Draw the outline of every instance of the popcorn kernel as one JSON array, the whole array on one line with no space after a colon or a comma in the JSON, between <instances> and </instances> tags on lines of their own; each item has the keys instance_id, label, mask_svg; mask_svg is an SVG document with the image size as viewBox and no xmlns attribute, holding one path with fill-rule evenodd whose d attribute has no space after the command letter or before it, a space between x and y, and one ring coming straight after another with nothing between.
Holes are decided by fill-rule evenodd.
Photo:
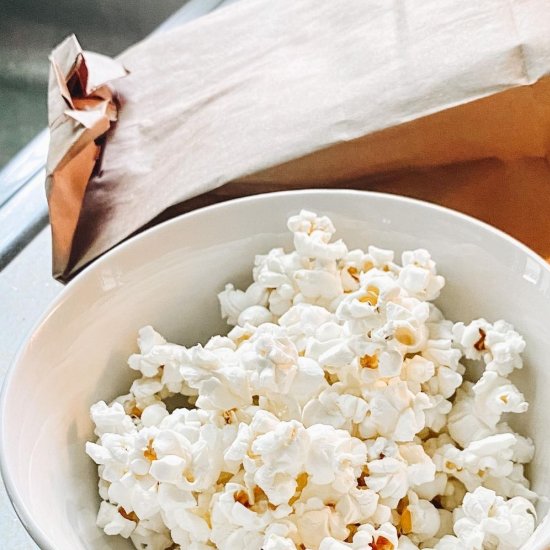
<instances>
[{"instance_id":1,"label":"popcorn kernel","mask_svg":"<svg viewBox=\"0 0 550 550\"><path fill-rule=\"evenodd\" d=\"M250 339L251 335L250 333L246 333L244 334L243 334L237 338L236 338L235 342L237 346L237 347L244 342Z\"/></svg>"},{"instance_id":2,"label":"popcorn kernel","mask_svg":"<svg viewBox=\"0 0 550 550\"><path fill-rule=\"evenodd\" d=\"M392 542L387 539L387 538L383 536L378 536L380 537L377 537L376 541L372 542L369 544L372 550L394 550L395 547Z\"/></svg>"},{"instance_id":3,"label":"popcorn kernel","mask_svg":"<svg viewBox=\"0 0 550 550\"><path fill-rule=\"evenodd\" d=\"M126 519L134 522L137 523L139 522L139 519L135 512L133 512L133 511L129 513L125 511L125 510L121 505L118 509L119 514Z\"/></svg>"},{"instance_id":4,"label":"popcorn kernel","mask_svg":"<svg viewBox=\"0 0 550 550\"><path fill-rule=\"evenodd\" d=\"M366 290L366 294L358 299L362 303L368 303L372 306L374 306L378 303L379 293L379 289L373 285L369 285Z\"/></svg>"},{"instance_id":5,"label":"popcorn kernel","mask_svg":"<svg viewBox=\"0 0 550 550\"><path fill-rule=\"evenodd\" d=\"M353 542L353 538L357 532L360 525L361 524L350 524L345 527L348 529L349 533L348 537L345 540L345 542L351 543Z\"/></svg>"},{"instance_id":6,"label":"popcorn kernel","mask_svg":"<svg viewBox=\"0 0 550 550\"><path fill-rule=\"evenodd\" d=\"M331 385L332 385L339 381L339 379L337 375L333 373L328 373L330 372L325 371L324 376L325 380Z\"/></svg>"},{"instance_id":7,"label":"popcorn kernel","mask_svg":"<svg viewBox=\"0 0 550 550\"><path fill-rule=\"evenodd\" d=\"M157 455L153 447L153 439L150 439L146 448L144 452L143 453L144 457L151 462L158 459Z\"/></svg>"},{"instance_id":8,"label":"popcorn kernel","mask_svg":"<svg viewBox=\"0 0 550 550\"><path fill-rule=\"evenodd\" d=\"M394 335L397 341L404 345L409 346L414 344L415 340L413 335L410 330L404 327L400 327L395 331Z\"/></svg>"},{"instance_id":9,"label":"popcorn kernel","mask_svg":"<svg viewBox=\"0 0 550 550\"><path fill-rule=\"evenodd\" d=\"M239 490L234 493L234 498L235 502L238 502L244 506L248 508L251 506L249 499L249 496L247 491L243 490Z\"/></svg>"},{"instance_id":10,"label":"popcorn kernel","mask_svg":"<svg viewBox=\"0 0 550 550\"><path fill-rule=\"evenodd\" d=\"M404 509L400 519L400 529L403 534L407 534L412 532L412 519L410 511L408 507Z\"/></svg>"},{"instance_id":11,"label":"popcorn kernel","mask_svg":"<svg viewBox=\"0 0 550 550\"><path fill-rule=\"evenodd\" d=\"M228 472L222 471L219 476L216 482L217 485L224 485L228 482L230 481L233 476L234 475Z\"/></svg>"},{"instance_id":12,"label":"popcorn kernel","mask_svg":"<svg viewBox=\"0 0 550 550\"><path fill-rule=\"evenodd\" d=\"M459 472L460 472L464 469L461 467L457 466L454 462L450 461L446 461L445 463L445 467L449 470L453 470Z\"/></svg>"},{"instance_id":13,"label":"popcorn kernel","mask_svg":"<svg viewBox=\"0 0 550 550\"><path fill-rule=\"evenodd\" d=\"M484 330L480 328L479 331L480 337L478 341L474 344L474 348L478 351L483 351L486 349L485 346L485 342L486 334Z\"/></svg>"},{"instance_id":14,"label":"popcorn kernel","mask_svg":"<svg viewBox=\"0 0 550 550\"><path fill-rule=\"evenodd\" d=\"M401 499L400 500L396 508L397 512L401 515L408 506L409 504L409 498L406 496Z\"/></svg>"},{"instance_id":15,"label":"popcorn kernel","mask_svg":"<svg viewBox=\"0 0 550 550\"><path fill-rule=\"evenodd\" d=\"M357 268L353 266L349 266L347 270L350 276L357 282L359 282L359 277Z\"/></svg>"},{"instance_id":16,"label":"popcorn kernel","mask_svg":"<svg viewBox=\"0 0 550 550\"><path fill-rule=\"evenodd\" d=\"M296 489L294 494L289 501L289 504L292 505L299 499L303 490L306 486L308 482L309 476L307 473L303 472L298 475L296 480L297 484Z\"/></svg>"},{"instance_id":17,"label":"popcorn kernel","mask_svg":"<svg viewBox=\"0 0 550 550\"><path fill-rule=\"evenodd\" d=\"M222 415L225 423L227 425L232 424L234 415L237 411L236 407L231 409L223 411Z\"/></svg>"},{"instance_id":18,"label":"popcorn kernel","mask_svg":"<svg viewBox=\"0 0 550 550\"><path fill-rule=\"evenodd\" d=\"M379 368L378 367L379 361L377 356L375 355L365 355L361 357L359 361L362 368L375 369Z\"/></svg>"}]
</instances>

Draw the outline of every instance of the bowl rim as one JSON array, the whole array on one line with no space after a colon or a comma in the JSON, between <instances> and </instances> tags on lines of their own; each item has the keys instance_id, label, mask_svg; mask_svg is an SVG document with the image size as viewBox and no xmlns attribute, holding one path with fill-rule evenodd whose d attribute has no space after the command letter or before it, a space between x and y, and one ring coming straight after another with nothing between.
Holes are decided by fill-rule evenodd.
<instances>
[{"instance_id":1,"label":"bowl rim","mask_svg":"<svg viewBox=\"0 0 550 550\"><path fill-rule=\"evenodd\" d=\"M56 550L50 538L34 520L30 512L11 477L7 462L5 435L5 414L7 403L7 395L19 365L28 351L33 335L61 305L64 301L82 285L88 276L100 270L116 255L135 246L137 242L157 234L178 223L220 210L231 208L236 204L263 202L274 197L301 197L305 199L317 195L332 195L336 196L355 195L362 197L386 200L392 202L423 207L432 212L443 213L453 218L470 224L518 248L544 270L550 273L550 266L541 256L519 240L504 231L474 217L444 206L398 194L339 188L309 188L255 194L236 198L206 206L184 213L145 230L116 245L86 267L67 284L49 305L28 333L7 370L0 393L0 473L13 509L27 532L36 544L43 550Z\"/></svg>"}]
</instances>

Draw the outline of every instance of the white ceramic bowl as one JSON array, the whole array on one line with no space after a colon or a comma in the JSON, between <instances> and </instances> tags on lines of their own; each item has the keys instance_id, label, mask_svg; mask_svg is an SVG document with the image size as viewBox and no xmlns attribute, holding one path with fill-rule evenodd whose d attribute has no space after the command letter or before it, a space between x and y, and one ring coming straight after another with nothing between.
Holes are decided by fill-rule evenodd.
<instances>
[{"instance_id":1,"label":"white ceramic bowl","mask_svg":"<svg viewBox=\"0 0 550 550\"><path fill-rule=\"evenodd\" d=\"M171 341L191 344L228 329L220 318L216 294L226 282L249 284L254 255L291 242L286 226L287 217L305 207L332 217L338 233L352 247L380 246L397 250L424 247L430 250L447 282L439 304L449 318L466 321L481 316L494 320L505 317L527 338L526 366L515 378L531 405L530 412L514 420L516 427L536 440L537 450L530 472L534 490L550 496L550 450L545 389L550 387L548 322L550 318L550 269L540 257L504 233L466 216L433 205L396 196L352 191L312 190L261 195L220 204L187 214L147 231L104 256L70 283L45 315L22 350L5 383L1 403L1 471L19 517L41 548L52 550L131 548L128 542L104 536L94 523L98 504L96 467L84 452L84 441L93 437L88 412L91 404L101 399L108 400L127 391L133 374L126 366L127 356L135 350L137 329L150 323Z\"/></svg>"}]
</instances>

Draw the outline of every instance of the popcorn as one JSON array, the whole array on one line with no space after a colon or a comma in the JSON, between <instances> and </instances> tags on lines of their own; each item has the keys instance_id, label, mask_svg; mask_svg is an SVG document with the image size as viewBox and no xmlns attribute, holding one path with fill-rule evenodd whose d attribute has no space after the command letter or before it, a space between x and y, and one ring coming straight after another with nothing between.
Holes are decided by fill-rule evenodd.
<instances>
[{"instance_id":1,"label":"popcorn","mask_svg":"<svg viewBox=\"0 0 550 550\"><path fill-rule=\"evenodd\" d=\"M410 540L407 536L404 535L399 538L397 550L418 550L419 547Z\"/></svg>"},{"instance_id":2,"label":"popcorn","mask_svg":"<svg viewBox=\"0 0 550 550\"><path fill-rule=\"evenodd\" d=\"M296 550L296 546L292 540L288 538L275 535L268 535L264 540L262 547L263 550Z\"/></svg>"},{"instance_id":3,"label":"popcorn","mask_svg":"<svg viewBox=\"0 0 550 550\"><path fill-rule=\"evenodd\" d=\"M266 307L258 305L254 305L245 309L240 313L238 317L237 322L240 326L251 325L257 327L265 323L270 323L274 321L274 317L272 313Z\"/></svg>"},{"instance_id":4,"label":"popcorn","mask_svg":"<svg viewBox=\"0 0 550 550\"><path fill-rule=\"evenodd\" d=\"M524 473L524 468L522 464L514 463L510 474L506 477L502 477L488 476L484 479L483 486L494 491L497 495L508 498L520 496L532 501L537 501L537 495L529 489L529 482Z\"/></svg>"},{"instance_id":5,"label":"popcorn","mask_svg":"<svg viewBox=\"0 0 550 550\"><path fill-rule=\"evenodd\" d=\"M161 533L155 531L138 525L130 537L132 542L136 548L143 548L149 550L164 550L172 544L172 540L168 531Z\"/></svg>"},{"instance_id":6,"label":"popcorn","mask_svg":"<svg viewBox=\"0 0 550 550\"><path fill-rule=\"evenodd\" d=\"M380 497L380 502L392 508L396 507L401 499L405 497L410 487L416 487L434 480L436 468L429 456L425 453L420 445L410 443L398 446L382 437L368 443L368 454L369 460L366 467L367 474L363 477L363 481L368 488L376 492Z\"/></svg>"},{"instance_id":7,"label":"popcorn","mask_svg":"<svg viewBox=\"0 0 550 550\"><path fill-rule=\"evenodd\" d=\"M125 510L127 514L133 513L139 521L148 519L154 516L160 511L160 507L158 503L158 488L155 480L147 476L137 480L132 474L127 473L118 481L111 484L108 491L109 501L115 502Z\"/></svg>"},{"instance_id":8,"label":"popcorn","mask_svg":"<svg viewBox=\"0 0 550 550\"><path fill-rule=\"evenodd\" d=\"M325 216L319 217L314 213L306 210L302 210L299 215L290 217L288 221L288 227L294 234L294 245L298 254L302 257L313 258L324 260L334 260L342 258L347 252L347 246L340 240L330 244L330 240L335 232L335 229L330 219Z\"/></svg>"},{"instance_id":9,"label":"popcorn","mask_svg":"<svg viewBox=\"0 0 550 550\"><path fill-rule=\"evenodd\" d=\"M467 493L466 489L462 483L456 479L449 478L445 487L444 491L439 498L440 502L445 510L452 511L459 507L462 503L465 495Z\"/></svg>"},{"instance_id":10,"label":"popcorn","mask_svg":"<svg viewBox=\"0 0 550 550\"><path fill-rule=\"evenodd\" d=\"M266 255L258 255L255 259L255 266L253 270L254 282L252 286L263 290L267 296L267 304L261 303L258 305L266 305L274 316L279 316L285 313L292 305L293 300L298 291L293 276L294 272L303 268L305 264L297 253L285 254L283 249L277 248L272 250ZM235 321L228 316L228 322L235 325Z\"/></svg>"},{"instance_id":11,"label":"popcorn","mask_svg":"<svg viewBox=\"0 0 550 550\"><path fill-rule=\"evenodd\" d=\"M334 507L343 520L346 525L353 524L361 524L371 520L377 511L379 497L374 491L367 489L354 487L339 500Z\"/></svg>"},{"instance_id":12,"label":"popcorn","mask_svg":"<svg viewBox=\"0 0 550 550\"><path fill-rule=\"evenodd\" d=\"M310 444L310 435L300 423L296 421L280 422L275 429L256 438L251 447L253 453L259 457L261 465L254 474L254 479L257 484L266 494L271 502L276 505L286 503L294 494L297 485L296 478L303 468L306 461L307 452Z\"/></svg>"},{"instance_id":13,"label":"popcorn","mask_svg":"<svg viewBox=\"0 0 550 550\"><path fill-rule=\"evenodd\" d=\"M419 249L412 251L405 251L402 255L402 261L403 267L399 274L399 281L402 287L406 289L410 295L425 300L432 300L438 297L441 290L445 283L445 279L436 273L436 266L428 251L424 249Z\"/></svg>"},{"instance_id":14,"label":"popcorn","mask_svg":"<svg viewBox=\"0 0 550 550\"><path fill-rule=\"evenodd\" d=\"M297 371L298 353L296 348L290 339L271 331L270 327L266 330L259 329L247 343L248 351L242 353L242 363L245 369L249 370L252 389L258 395L273 392L281 394L288 394Z\"/></svg>"},{"instance_id":15,"label":"popcorn","mask_svg":"<svg viewBox=\"0 0 550 550\"><path fill-rule=\"evenodd\" d=\"M457 398L449 417L449 432L458 443L464 446L473 441L494 433L503 413L508 412L521 413L527 411L528 405L523 396L516 387L506 378L499 376L495 371L485 371L480 380L474 385L466 382L457 394Z\"/></svg>"},{"instance_id":16,"label":"popcorn","mask_svg":"<svg viewBox=\"0 0 550 550\"><path fill-rule=\"evenodd\" d=\"M165 339L150 326L145 326L139 332L138 343L141 353L131 355L128 361L130 368L141 372L144 377L135 381L130 390L138 405L143 407L150 403L152 397L164 389L176 393L182 391L182 378L178 368L188 355L186 348L175 344L167 343Z\"/></svg>"},{"instance_id":17,"label":"popcorn","mask_svg":"<svg viewBox=\"0 0 550 550\"><path fill-rule=\"evenodd\" d=\"M441 522L439 512L431 502L419 498L413 491L409 491L407 500L409 500L401 515L400 524L402 532L407 535L414 542L419 543L424 542L430 539L439 531Z\"/></svg>"},{"instance_id":18,"label":"popcorn","mask_svg":"<svg viewBox=\"0 0 550 550\"><path fill-rule=\"evenodd\" d=\"M334 315L329 312L324 308L306 303L300 303L293 306L283 315L279 319L278 324L286 329L286 335L293 341L298 351L304 351L309 340L318 336L318 331L323 328L326 324L334 319Z\"/></svg>"},{"instance_id":19,"label":"popcorn","mask_svg":"<svg viewBox=\"0 0 550 550\"><path fill-rule=\"evenodd\" d=\"M373 434L377 434L403 442L411 441L416 434L425 427L425 417L424 410L430 407L429 398L422 392L414 394L409 390L406 383L396 379L391 379L387 385L382 385L372 392L367 390L364 397L370 404L370 414L361 425L360 429L365 438Z\"/></svg>"},{"instance_id":20,"label":"popcorn","mask_svg":"<svg viewBox=\"0 0 550 550\"><path fill-rule=\"evenodd\" d=\"M166 406L163 402L159 402L148 406L142 411L140 419L143 426L148 427L152 426L156 426L161 423L163 419L169 415Z\"/></svg>"},{"instance_id":21,"label":"popcorn","mask_svg":"<svg viewBox=\"0 0 550 550\"><path fill-rule=\"evenodd\" d=\"M493 434L493 430L477 412L475 408L475 395L472 389L474 385L470 382L465 382L457 391L454 403L448 417L448 422L447 427L450 435L458 444L464 447L471 442Z\"/></svg>"},{"instance_id":22,"label":"popcorn","mask_svg":"<svg viewBox=\"0 0 550 550\"><path fill-rule=\"evenodd\" d=\"M499 376L495 371L486 371L478 382L473 386L472 390L475 396L474 400L474 404L477 414L493 429L499 421L503 413L509 412L521 413L527 411L528 405L523 396L515 386L506 378Z\"/></svg>"},{"instance_id":23,"label":"popcorn","mask_svg":"<svg viewBox=\"0 0 550 550\"><path fill-rule=\"evenodd\" d=\"M459 539L451 535L447 535L442 537L435 546L433 550L473 550L471 546L470 548L464 546L464 543Z\"/></svg>"},{"instance_id":24,"label":"popcorn","mask_svg":"<svg viewBox=\"0 0 550 550\"><path fill-rule=\"evenodd\" d=\"M224 491L213 496L211 517L212 527L211 540L221 548L230 548L229 541L243 540L250 539L253 532L259 549L263 539L262 532L267 526L271 519L271 513L268 508L262 505L262 493L257 491L250 491L241 484L231 482L226 484Z\"/></svg>"},{"instance_id":25,"label":"popcorn","mask_svg":"<svg viewBox=\"0 0 550 550\"><path fill-rule=\"evenodd\" d=\"M513 469L512 454L516 440L514 434L497 434L471 443L463 450L458 449L451 443L447 443L438 448L433 457L434 462L438 470L453 476L462 482L468 491L472 491L484 483L490 478L505 478L512 474Z\"/></svg>"},{"instance_id":26,"label":"popcorn","mask_svg":"<svg viewBox=\"0 0 550 550\"><path fill-rule=\"evenodd\" d=\"M235 325L243 313L251 308L256 307L260 308L267 305L268 297L268 291L259 284L253 283L245 292L235 289L232 284L227 284L224 290L217 295L220 302L222 317L227 319L228 323Z\"/></svg>"},{"instance_id":27,"label":"popcorn","mask_svg":"<svg viewBox=\"0 0 550 550\"><path fill-rule=\"evenodd\" d=\"M316 398L312 399L305 405L302 415L302 422L307 426L311 426L315 424L323 424L332 426L335 428L341 428L351 430L353 424L360 424L364 419L368 410L368 404L363 398L356 396L343 393L346 387L341 383L336 383L320 392Z\"/></svg>"},{"instance_id":28,"label":"popcorn","mask_svg":"<svg viewBox=\"0 0 550 550\"><path fill-rule=\"evenodd\" d=\"M297 533L304 546L311 548L319 548L323 540L327 538L334 538L341 541L347 537L348 531L343 521L338 513L333 508L326 506L319 498L310 498L306 503L296 503L296 509L295 520L297 528Z\"/></svg>"},{"instance_id":29,"label":"popcorn","mask_svg":"<svg viewBox=\"0 0 550 550\"><path fill-rule=\"evenodd\" d=\"M345 492L356 485L356 481L360 474L362 467L366 462L367 450L365 444L357 438L353 437L346 430L336 430L331 426L316 424L306 429L310 441L309 450L305 463L305 471L310 477L312 482L320 485L329 484L337 491Z\"/></svg>"},{"instance_id":30,"label":"popcorn","mask_svg":"<svg viewBox=\"0 0 550 550\"><path fill-rule=\"evenodd\" d=\"M134 424L131 419L126 413L123 407L118 403L114 403L109 407L103 400L91 406L90 410L91 418L95 425L95 431L96 435L100 436L107 433L119 434L132 433L136 431Z\"/></svg>"},{"instance_id":31,"label":"popcorn","mask_svg":"<svg viewBox=\"0 0 550 550\"><path fill-rule=\"evenodd\" d=\"M127 514L125 510L103 501L100 506L97 518L97 523L98 527L102 528L107 535L119 535L128 539L136 527L137 522L133 515Z\"/></svg>"},{"instance_id":32,"label":"popcorn","mask_svg":"<svg viewBox=\"0 0 550 550\"><path fill-rule=\"evenodd\" d=\"M339 275L335 268L333 272L320 268L314 269L302 269L295 272L294 278L301 294L305 299L314 300L323 299L332 300L341 295L343 291Z\"/></svg>"},{"instance_id":33,"label":"popcorn","mask_svg":"<svg viewBox=\"0 0 550 550\"><path fill-rule=\"evenodd\" d=\"M473 492L465 496L463 506L456 510L454 528L455 534L465 548L481 548L485 545L501 548L520 548L533 533L535 526L535 513L533 505L523 497L514 497L507 501L496 495L493 491L480 487Z\"/></svg>"},{"instance_id":34,"label":"popcorn","mask_svg":"<svg viewBox=\"0 0 550 550\"><path fill-rule=\"evenodd\" d=\"M368 524L360 526L354 535L352 543L343 543L338 541L331 537L328 537L322 540L319 550L349 550L350 548L356 550L361 550L370 548L374 550L393 550L398 548L398 539L396 530L394 526L385 522L376 530L372 525Z\"/></svg>"},{"instance_id":35,"label":"popcorn","mask_svg":"<svg viewBox=\"0 0 550 550\"><path fill-rule=\"evenodd\" d=\"M507 376L515 369L522 368L521 354L525 347L525 340L514 330L512 325L501 320L491 324L482 318L467 325L458 322L453 328L453 338L463 351L466 357L472 359L484 358L487 371L493 371L502 376Z\"/></svg>"},{"instance_id":36,"label":"popcorn","mask_svg":"<svg viewBox=\"0 0 550 550\"><path fill-rule=\"evenodd\" d=\"M107 534L129 538L140 549L236 550L447 550L518 549L536 527L532 502L536 499L523 470L535 454L532 440L514 432L502 415L527 411L527 401L507 376L522 366L523 339L508 322L480 320L452 323L432 303L446 283L426 249L405 251L398 266L393 251L374 247L350 250L341 240L334 240L335 228L329 218L304 210L287 221L295 243L292 251L276 248L255 257L251 284L242 290L228 284L218 295L222 315L231 327L226 336L212 336L205 345L187 347L171 343L148 325L139 331L138 352L130 356L128 366L138 373L128 392L108 404L102 400L90 408L96 439L86 443L86 452L98 466L100 505L96 524ZM481 367L465 381L464 357ZM183 407L173 409L172 396L185 398Z\"/></svg>"}]
</instances>

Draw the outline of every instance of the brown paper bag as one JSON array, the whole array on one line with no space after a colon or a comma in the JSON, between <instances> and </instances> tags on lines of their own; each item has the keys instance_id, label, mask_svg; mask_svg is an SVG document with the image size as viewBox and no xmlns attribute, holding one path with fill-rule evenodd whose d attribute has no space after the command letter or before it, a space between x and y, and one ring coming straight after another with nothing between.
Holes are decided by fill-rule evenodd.
<instances>
[{"instance_id":1,"label":"brown paper bag","mask_svg":"<svg viewBox=\"0 0 550 550\"><path fill-rule=\"evenodd\" d=\"M110 128L98 139L99 122L88 127L76 115L72 134L65 118L72 115L57 111L57 122L68 129L61 142L52 140L51 162L48 166L50 212L54 245L54 276L65 281L94 259L147 224L200 205L252 193L297 187L336 186L381 190L423 198L465 211L507 230L543 254L550 255L550 225L545 223L550 206L550 164L550 10L546 0L486 0L474 3L457 0L432 0L389 3L384 0L348 0L320 3L313 0L245 0L181 28L149 39L126 51L109 70L88 66L88 78L113 94L100 96ZM63 86L74 74L69 41L54 51L50 95L68 103Z\"/></svg>"}]
</instances>

